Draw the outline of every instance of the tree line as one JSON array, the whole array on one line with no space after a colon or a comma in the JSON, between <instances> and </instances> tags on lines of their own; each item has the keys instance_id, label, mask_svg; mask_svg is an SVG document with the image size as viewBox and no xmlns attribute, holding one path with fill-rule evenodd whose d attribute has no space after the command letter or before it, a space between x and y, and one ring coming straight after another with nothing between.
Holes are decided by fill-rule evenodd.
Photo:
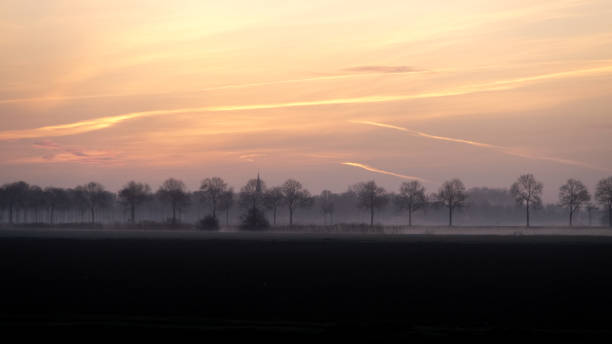
<instances>
[{"instance_id":1,"label":"tree line","mask_svg":"<svg viewBox=\"0 0 612 344\"><path fill-rule=\"evenodd\" d=\"M249 180L237 193L220 177L204 178L198 190L190 192L182 181L172 178L163 182L155 192L148 184L131 181L127 183L116 193L110 192L100 183L92 182L71 188L48 187L44 188L21 181L5 184L0 188L0 222L41 224L90 223L107 222L136 224L144 204L155 205L149 207L150 217L159 218L161 213L170 215L162 218L162 222L171 225L183 223L195 223L200 229L218 229L221 222L230 225L230 210L240 209L239 224L246 229L254 229L277 225L278 215L281 209L287 214L287 225L293 226L296 213L303 211L313 213L312 207L316 204L325 224L334 224L338 207L350 205L362 213L367 213L369 225L373 226L382 209L391 208L399 214L405 214L405 225L412 226L415 212L441 211L445 209L448 226L453 226L456 212L467 207L480 209L483 213L499 207L502 201L510 200L523 209L524 223L527 227L531 226L533 212L544 208L542 201L543 184L531 174L523 174L506 190L492 190L484 188L474 188L467 191L461 179L452 179L444 182L437 191L428 194L424 185L416 180L403 182L397 192L389 192L372 180L351 185L345 193L337 194L325 189L315 197L296 180L290 178L281 185L270 187L259 177ZM569 226L574 225L575 218L582 210L586 211L590 226L593 213L601 209L608 225L612 228L612 176L598 181L593 199L586 186L580 180L570 179L559 188L558 203L550 206L565 210Z\"/></svg>"}]
</instances>

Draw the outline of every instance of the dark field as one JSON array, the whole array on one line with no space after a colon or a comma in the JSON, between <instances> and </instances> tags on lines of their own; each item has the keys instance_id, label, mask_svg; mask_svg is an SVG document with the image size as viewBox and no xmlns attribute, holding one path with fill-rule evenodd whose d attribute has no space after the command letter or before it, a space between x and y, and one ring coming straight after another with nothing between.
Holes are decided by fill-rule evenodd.
<instances>
[{"instance_id":1,"label":"dark field","mask_svg":"<svg viewBox=\"0 0 612 344\"><path fill-rule=\"evenodd\" d=\"M612 293L612 237L504 236L418 236L313 234L231 233L168 234L148 236L146 232L128 235L44 234L25 231L0 232L0 330L58 334L128 332L147 335L196 333L204 336L259 337L287 339L346 338L362 339L399 337L432 339L454 336L501 337L505 339L537 335L566 339L611 335Z\"/></svg>"}]
</instances>

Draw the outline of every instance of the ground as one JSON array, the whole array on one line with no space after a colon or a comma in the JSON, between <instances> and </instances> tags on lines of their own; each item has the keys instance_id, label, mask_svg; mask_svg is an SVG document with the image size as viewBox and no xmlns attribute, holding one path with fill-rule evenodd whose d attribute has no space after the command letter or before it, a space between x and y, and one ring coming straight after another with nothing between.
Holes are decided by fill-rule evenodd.
<instances>
[{"instance_id":1,"label":"ground","mask_svg":"<svg viewBox=\"0 0 612 344\"><path fill-rule=\"evenodd\" d=\"M48 332L106 330L145 333L171 332L195 332L210 336L252 336L310 338L314 336L369 338L374 337L501 336L505 338L539 335L565 338L611 335L608 313L612 304L612 237L593 235L442 235L341 234L335 233L213 233L165 231L20 230L0 230L0 326L10 330L30 328Z\"/></svg>"}]
</instances>

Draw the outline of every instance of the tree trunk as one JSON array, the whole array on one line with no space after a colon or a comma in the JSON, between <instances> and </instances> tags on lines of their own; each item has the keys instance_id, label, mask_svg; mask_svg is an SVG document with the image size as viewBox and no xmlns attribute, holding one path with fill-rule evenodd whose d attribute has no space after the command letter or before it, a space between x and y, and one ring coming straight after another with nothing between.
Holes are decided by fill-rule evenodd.
<instances>
[{"instance_id":1,"label":"tree trunk","mask_svg":"<svg viewBox=\"0 0 612 344\"><path fill-rule=\"evenodd\" d=\"M374 207L372 207L374 206L370 207L370 220L371 220L370 224L371 228L373 226L374 216Z\"/></svg>"},{"instance_id":2,"label":"tree trunk","mask_svg":"<svg viewBox=\"0 0 612 344\"><path fill-rule=\"evenodd\" d=\"M9 223L12 224L13 224L13 204L10 204L9 207Z\"/></svg>"},{"instance_id":3,"label":"tree trunk","mask_svg":"<svg viewBox=\"0 0 612 344\"><path fill-rule=\"evenodd\" d=\"M172 209L173 212L172 217L172 224L175 225L176 225L176 206L177 205L173 204Z\"/></svg>"},{"instance_id":4,"label":"tree trunk","mask_svg":"<svg viewBox=\"0 0 612 344\"><path fill-rule=\"evenodd\" d=\"M612 202L610 202L609 205L609 227L612 228Z\"/></svg>"},{"instance_id":5,"label":"tree trunk","mask_svg":"<svg viewBox=\"0 0 612 344\"><path fill-rule=\"evenodd\" d=\"M452 223L453 217L453 206L451 205L449 205L449 227L452 227L453 225L453 221Z\"/></svg>"},{"instance_id":6,"label":"tree trunk","mask_svg":"<svg viewBox=\"0 0 612 344\"><path fill-rule=\"evenodd\" d=\"M529 206L529 202L526 202L526 227L530 227L530 215Z\"/></svg>"},{"instance_id":7,"label":"tree trunk","mask_svg":"<svg viewBox=\"0 0 612 344\"><path fill-rule=\"evenodd\" d=\"M570 209L569 216L569 226L572 227L573 225L573 213L572 209Z\"/></svg>"},{"instance_id":8,"label":"tree trunk","mask_svg":"<svg viewBox=\"0 0 612 344\"><path fill-rule=\"evenodd\" d=\"M91 207L91 224L94 224L95 222L95 212L94 207Z\"/></svg>"},{"instance_id":9,"label":"tree trunk","mask_svg":"<svg viewBox=\"0 0 612 344\"><path fill-rule=\"evenodd\" d=\"M290 215L289 221L289 225L292 226L293 224L293 220L292 222L293 216L293 208L291 207L289 207L289 217Z\"/></svg>"},{"instance_id":10,"label":"tree trunk","mask_svg":"<svg viewBox=\"0 0 612 344\"><path fill-rule=\"evenodd\" d=\"M226 226L229 226L229 206L226 210Z\"/></svg>"},{"instance_id":11,"label":"tree trunk","mask_svg":"<svg viewBox=\"0 0 612 344\"><path fill-rule=\"evenodd\" d=\"M53 204L50 208L50 224L53 225L54 221L54 208Z\"/></svg>"},{"instance_id":12,"label":"tree trunk","mask_svg":"<svg viewBox=\"0 0 612 344\"><path fill-rule=\"evenodd\" d=\"M408 208L409 220L409 227L412 227L412 207L410 207Z\"/></svg>"},{"instance_id":13,"label":"tree trunk","mask_svg":"<svg viewBox=\"0 0 612 344\"><path fill-rule=\"evenodd\" d=\"M273 224L276 225L277 212L277 208L276 205L273 209Z\"/></svg>"},{"instance_id":14,"label":"tree trunk","mask_svg":"<svg viewBox=\"0 0 612 344\"><path fill-rule=\"evenodd\" d=\"M132 204L131 207L131 223L134 224L135 224L135 204Z\"/></svg>"}]
</instances>

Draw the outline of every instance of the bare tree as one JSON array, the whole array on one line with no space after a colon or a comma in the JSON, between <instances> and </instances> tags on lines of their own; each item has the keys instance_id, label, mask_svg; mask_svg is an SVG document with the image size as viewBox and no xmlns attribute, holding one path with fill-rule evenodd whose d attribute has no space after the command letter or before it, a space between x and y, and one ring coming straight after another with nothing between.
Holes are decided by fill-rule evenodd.
<instances>
[{"instance_id":1,"label":"bare tree","mask_svg":"<svg viewBox=\"0 0 612 344\"><path fill-rule=\"evenodd\" d=\"M408 211L409 219L409 226L412 226L412 215L414 211L423 208L426 204L425 187L418 181L415 180L411 181L402 183L399 194L394 198L396 205L399 209L404 209Z\"/></svg>"},{"instance_id":2,"label":"bare tree","mask_svg":"<svg viewBox=\"0 0 612 344\"><path fill-rule=\"evenodd\" d=\"M457 178L450 180L443 183L438 192L434 197L437 202L443 205L448 208L449 212L449 227L453 226L453 215L455 209L463 207L467 198L466 190L464 185L461 180Z\"/></svg>"},{"instance_id":3,"label":"bare tree","mask_svg":"<svg viewBox=\"0 0 612 344\"><path fill-rule=\"evenodd\" d=\"M606 178L599 181L596 188L595 199L604 207L608 207L608 215L609 227L612 227L612 176L607 178Z\"/></svg>"},{"instance_id":4,"label":"bare tree","mask_svg":"<svg viewBox=\"0 0 612 344\"><path fill-rule=\"evenodd\" d=\"M559 197L560 205L568 208L569 212L569 226L573 226L573 221L574 215L580 208L583 204L590 201L590 196L587 189L584 184L580 181L575 179L569 179L566 183L560 187L559 193Z\"/></svg>"},{"instance_id":5,"label":"bare tree","mask_svg":"<svg viewBox=\"0 0 612 344\"><path fill-rule=\"evenodd\" d=\"M210 178L207 178L202 181L200 189L204 197L203 201L209 204L211 208L212 217L216 219L216 212L221 195L228 190L228 186L222 178L218 177L214 177Z\"/></svg>"},{"instance_id":6,"label":"bare tree","mask_svg":"<svg viewBox=\"0 0 612 344\"><path fill-rule=\"evenodd\" d=\"M294 212L296 208L301 207L308 206L312 204L312 199L309 191L303 188L300 182L292 179L288 179L281 187L282 194L284 199L284 203L287 205L289 212L289 225L292 226L293 224L293 218Z\"/></svg>"},{"instance_id":7,"label":"bare tree","mask_svg":"<svg viewBox=\"0 0 612 344\"><path fill-rule=\"evenodd\" d=\"M85 222L85 215L89 208L88 201L85 192L82 188L77 187L68 190L69 200L69 208L77 210L80 216L80 221L81 223Z\"/></svg>"},{"instance_id":8,"label":"bare tree","mask_svg":"<svg viewBox=\"0 0 612 344\"><path fill-rule=\"evenodd\" d=\"M130 223L135 224L135 216L136 206L148 200L151 196L151 189L149 185L144 183L139 183L131 181L120 190L118 195L121 202L128 206L130 209Z\"/></svg>"},{"instance_id":9,"label":"bare tree","mask_svg":"<svg viewBox=\"0 0 612 344\"><path fill-rule=\"evenodd\" d=\"M21 206L25 203L29 186L26 182L20 181L13 183L7 184L3 186L4 192L5 203L9 211L9 223L14 224L14 214L17 207Z\"/></svg>"},{"instance_id":10,"label":"bare tree","mask_svg":"<svg viewBox=\"0 0 612 344\"><path fill-rule=\"evenodd\" d=\"M229 224L229 212L234 202L234 192L233 188L230 188L224 192L220 195L218 205L218 209L225 212L226 224L227 227Z\"/></svg>"},{"instance_id":11,"label":"bare tree","mask_svg":"<svg viewBox=\"0 0 612 344\"><path fill-rule=\"evenodd\" d=\"M333 193L329 190L323 190L319 196L320 202L321 210L324 216L324 223L327 224L327 215L330 219L329 224L333 224L333 216L335 209L334 197Z\"/></svg>"},{"instance_id":12,"label":"bare tree","mask_svg":"<svg viewBox=\"0 0 612 344\"><path fill-rule=\"evenodd\" d=\"M39 223L40 219L39 214L40 214L40 210L44 208L45 203L44 194L43 190L39 186L31 185L27 192L26 203L26 207L34 211L33 220L34 223Z\"/></svg>"},{"instance_id":13,"label":"bare tree","mask_svg":"<svg viewBox=\"0 0 612 344\"><path fill-rule=\"evenodd\" d=\"M273 214L273 224L276 225L277 212L278 208L282 205L284 199L283 192L281 187L273 187L265 192L264 197L264 203L267 209L272 210Z\"/></svg>"},{"instance_id":14,"label":"bare tree","mask_svg":"<svg viewBox=\"0 0 612 344\"><path fill-rule=\"evenodd\" d=\"M110 201L108 196L105 191L104 187L100 184L95 182L91 182L81 186L77 186L75 189L81 192L84 197L87 207L90 211L91 219L91 223L94 224L95 222L95 212L97 208L104 207L108 205Z\"/></svg>"},{"instance_id":15,"label":"bare tree","mask_svg":"<svg viewBox=\"0 0 612 344\"><path fill-rule=\"evenodd\" d=\"M375 209L379 209L384 207L388 203L388 198L385 189L376 185L376 184L373 180L371 181L358 183L352 186L351 190L356 194L358 202L358 206L361 208L369 209L370 213L370 226L373 226L374 222L374 213Z\"/></svg>"},{"instance_id":16,"label":"bare tree","mask_svg":"<svg viewBox=\"0 0 612 344\"><path fill-rule=\"evenodd\" d=\"M68 194L65 189L54 187L47 187L44 191L45 203L46 203L49 221L50 224L54 224L55 213L58 208L67 206L69 203L69 198Z\"/></svg>"},{"instance_id":17,"label":"bare tree","mask_svg":"<svg viewBox=\"0 0 612 344\"><path fill-rule=\"evenodd\" d=\"M246 208L257 209L258 207L263 205L264 197L266 190L267 190L265 182L258 177L255 179L250 179L245 186L241 188L239 196L239 202L241 207Z\"/></svg>"},{"instance_id":18,"label":"bare tree","mask_svg":"<svg viewBox=\"0 0 612 344\"><path fill-rule=\"evenodd\" d=\"M245 186L241 188L239 196L239 205L247 210L245 214L241 215L241 228L249 230L257 230L269 227L269 223L265 216L265 215L261 208L264 206L264 197L266 190L266 184L260 179L259 174L256 179L249 180Z\"/></svg>"},{"instance_id":19,"label":"bare tree","mask_svg":"<svg viewBox=\"0 0 612 344\"><path fill-rule=\"evenodd\" d=\"M593 212L597 210L598 208L596 205L591 202L588 202L585 207L588 217L588 225L591 226L592 226L592 220Z\"/></svg>"},{"instance_id":20,"label":"bare tree","mask_svg":"<svg viewBox=\"0 0 612 344\"><path fill-rule=\"evenodd\" d=\"M537 181L532 174L525 174L520 176L516 182L512 184L510 191L517 204L525 206L526 216L526 227L530 227L530 209L533 207L541 206L542 203L541 196L543 189L543 184Z\"/></svg>"},{"instance_id":21,"label":"bare tree","mask_svg":"<svg viewBox=\"0 0 612 344\"><path fill-rule=\"evenodd\" d=\"M163 201L170 203L172 210L172 225L177 225L177 218L176 213L179 208L184 206L188 204L189 199L184 182L173 178L170 178L164 181L157 192L159 198Z\"/></svg>"},{"instance_id":22,"label":"bare tree","mask_svg":"<svg viewBox=\"0 0 612 344\"><path fill-rule=\"evenodd\" d=\"M6 192L4 184L3 186L0 186L0 223L2 223L4 219L4 212L7 206L7 199Z\"/></svg>"}]
</instances>

